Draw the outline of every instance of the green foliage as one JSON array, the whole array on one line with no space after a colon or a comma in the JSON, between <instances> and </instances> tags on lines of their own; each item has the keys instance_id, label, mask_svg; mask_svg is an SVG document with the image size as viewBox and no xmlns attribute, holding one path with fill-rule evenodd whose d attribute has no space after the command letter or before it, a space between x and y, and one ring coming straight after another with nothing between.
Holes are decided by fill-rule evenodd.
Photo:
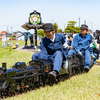
<instances>
[{"instance_id":1,"label":"green foliage","mask_svg":"<svg viewBox=\"0 0 100 100\"><path fill-rule=\"evenodd\" d=\"M65 33L74 33L74 30L76 30L76 33L79 33L79 27L75 27L75 24L78 22L74 21L68 21L67 27L65 29Z\"/></svg>"},{"instance_id":2,"label":"green foliage","mask_svg":"<svg viewBox=\"0 0 100 100\"><path fill-rule=\"evenodd\" d=\"M11 40L15 39L14 38L11 34L10 39Z\"/></svg>"},{"instance_id":3,"label":"green foliage","mask_svg":"<svg viewBox=\"0 0 100 100\"><path fill-rule=\"evenodd\" d=\"M10 38L14 38L11 34Z\"/></svg>"},{"instance_id":4,"label":"green foliage","mask_svg":"<svg viewBox=\"0 0 100 100\"><path fill-rule=\"evenodd\" d=\"M79 27L77 27L75 29L77 34L78 32L79 34Z\"/></svg>"},{"instance_id":5,"label":"green foliage","mask_svg":"<svg viewBox=\"0 0 100 100\"><path fill-rule=\"evenodd\" d=\"M62 31L62 29L61 28L57 30L57 33L61 33Z\"/></svg>"},{"instance_id":6,"label":"green foliage","mask_svg":"<svg viewBox=\"0 0 100 100\"><path fill-rule=\"evenodd\" d=\"M76 26L74 25L78 22L74 21L68 21L68 26Z\"/></svg>"},{"instance_id":7,"label":"green foliage","mask_svg":"<svg viewBox=\"0 0 100 100\"><path fill-rule=\"evenodd\" d=\"M55 23L53 24L55 31L55 33L57 33L58 27L57 23Z\"/></svg>"},{"instance_id":8,"label":"green foliage","mask_svg":"<svg viewBox=\"0 0 100 100\"><path fill-rule=\"evenodd\" d=\"M43 29L39 29L38 31L37 29L37 35L38 33L40 37L44 37L45 35L44 30Z\"/></svg>"}]
</instances>

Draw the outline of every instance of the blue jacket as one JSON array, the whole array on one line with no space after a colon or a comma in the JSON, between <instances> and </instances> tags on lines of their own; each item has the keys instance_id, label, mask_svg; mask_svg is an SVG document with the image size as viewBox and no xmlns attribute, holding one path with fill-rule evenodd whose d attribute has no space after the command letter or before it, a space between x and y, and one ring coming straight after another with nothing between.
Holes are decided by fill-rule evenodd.
<instances>
[{"instance_id":1,"label":"blue jacket","mask_svg":"<svg viewBox=\"0 0 100 100\"><path fill-rule=\"evenodd\" d=\"M63 49L63 45L65 42L64 37L63 39L63 35L59 34L55 34L55 39L53 43L50 39L49 39L46 37L43 38L41 42L41 47L40 58L43 59L48 59L49 54L50 55L53 55L56 51L60 50L64 55L67 60L68 53L68 49L67 48Z\"/></svg>"},{"instance_id":2,"label":"blue jacket","mask_svg":"<svg viewBox=\"0 0 100 100\"><path fill-rule=\"evenodd\" d=\"M72 41L70 39L68 42L68 46L71 46L72 45Z\"/></svg>"},{"instance_id":3,"label":"blue jacket","mask_svg":"<svg viewBox=\"0 0 100 100\"><path fill-rule=\"evenodd\" d=\"M79 34L78 34L73 38L73 42L72 43L73 47L76 51L78 54L80 51L81 50L89 50L91 53L93 50L90 46L90 45L92 42L92 35L88 34L87 33L85 37L84 38L80 32Z\"/></svg>"},{"instance_id":4,"label":"blue jacket","mask_svg":"<svg viewBox=\"0 0 100 100\"><path fill-rule=\"evenodd\" d=\"M26 40L28 40L28 33L24 34L25 41Z\"/></svg>"}]
</instances>

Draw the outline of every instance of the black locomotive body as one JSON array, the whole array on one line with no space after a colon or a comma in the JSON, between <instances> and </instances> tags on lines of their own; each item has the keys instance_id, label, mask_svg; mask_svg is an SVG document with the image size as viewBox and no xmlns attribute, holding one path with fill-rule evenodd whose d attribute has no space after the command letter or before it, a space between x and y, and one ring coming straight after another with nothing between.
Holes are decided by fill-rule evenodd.
<instances>
[{"instance_id":1,"label":"black locomotive body","mask_svg":"<svg viewBox=\"0 0 100 100\"><path fill-rule=\"evenodd\" d=\"M3 64L2 68L1 66L0 69L0 96L11 93L19 93L21 91L23 92L34 88L36 86L40 86L40 85L44 86L46 84L50 83L50 81L48 73L53 70L53 63L50 61L45 60L41 59L40 60L36 60L32 61L29 62L29 66L26 66L25 62L19 62L15 63L15 65L11 67L13 68L7 69L6 70L6 65ZM57 77L57 79L62 78L59 76L70 76L74 74L82 73L83 72L84 62L84 58L82 56L78 55L72 55L74 56L70 56L67 61L63 61L63 62L60 73L59 74ZM91 61L91 67L93 64L93 58Z\"/></svg>"}]
</instances>

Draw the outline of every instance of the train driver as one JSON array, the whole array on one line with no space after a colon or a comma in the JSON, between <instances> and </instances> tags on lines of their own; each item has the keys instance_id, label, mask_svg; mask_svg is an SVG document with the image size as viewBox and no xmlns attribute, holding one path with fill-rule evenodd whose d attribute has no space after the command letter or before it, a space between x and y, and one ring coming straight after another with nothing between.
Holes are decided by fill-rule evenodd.
<instances>
[{"instance_id":1,"label":"train driver","mask_svg":"<svg viewBox=\"0 0 100 100\"><path fill-rule=\"evenodd\" d=\"M84 55L85 57L85 62L84 69L87 73L89 71L90 67L91 58L91 54L93 50L93 47L92 49L90 44L92 43L92 35L86 33L88 33L88 26L84 24L80 26L82 27L79 29L81 29L81 33L80 33L76 35L75 36L73 39L72 45L74 49L71 49L68 53L68 55L72 55L77 53L81 55Z\"/></svg>"},{"instance_id":2,"label":"train driver","mask_svg":"<svg viewBox=\"0 0 100 100\"><path fill-rule=\"evenodd\" d=\"M54 31L55 33L54 28L52 23L45 23L43 27L45 33L45 37L42 39L41 44L41 49L40 53L34 53L32 57L32 60L39 59L44 59L52 61L54 63L53 72L52 70L49 74L49 76L55 80L57 75L58 74L59 74L61 67L63 59L63 58L67 59L68 55L68 51L66 43L64 37L63 39L63 35L54 33Z\"/></svg>"}]
</instances>

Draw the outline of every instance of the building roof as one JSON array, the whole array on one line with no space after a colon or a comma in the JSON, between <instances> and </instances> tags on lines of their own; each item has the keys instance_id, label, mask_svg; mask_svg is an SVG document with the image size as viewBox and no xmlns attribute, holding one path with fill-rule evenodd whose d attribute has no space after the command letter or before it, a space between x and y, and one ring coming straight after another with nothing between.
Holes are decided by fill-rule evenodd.
<instances>
[{"instance_id":1,"label":"building roof","mask_svg":"<svg viewBox=\"0 0 100 100\"><path fill-rule=\"evenodd\" d=\"M15 37L18 38L25 35L21 34L15 34Z\"/></svg>"},{"instance_id":2,"label":"building roof","mask_svg":"<svg viewBox=\"0 0 100 100\"><path fill-rule=\"evenodd\" d=\"M3 33L7 33L7 31L2 31L1 34Z\"/></svg>"}]
</instances>

